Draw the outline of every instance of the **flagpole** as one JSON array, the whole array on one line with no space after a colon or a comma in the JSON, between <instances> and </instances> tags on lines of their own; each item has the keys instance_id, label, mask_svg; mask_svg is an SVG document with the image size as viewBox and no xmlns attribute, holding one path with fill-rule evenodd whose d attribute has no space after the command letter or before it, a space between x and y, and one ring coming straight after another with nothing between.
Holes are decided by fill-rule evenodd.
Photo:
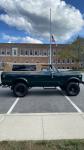
<instances>
[{"instance_id":1,"label":"flagpole","mask_svg":"<svg viewBox=\"0 0 84 150\"><path fill-rule=\"evenodd\" d=\"M52 52L51 48L52 50L51 45L51 41L52 43L51 36L51 31L52 33L51 28L51 7L50 10L50 56L49 63L52 64Z\"/></svg>"}]
</instances>

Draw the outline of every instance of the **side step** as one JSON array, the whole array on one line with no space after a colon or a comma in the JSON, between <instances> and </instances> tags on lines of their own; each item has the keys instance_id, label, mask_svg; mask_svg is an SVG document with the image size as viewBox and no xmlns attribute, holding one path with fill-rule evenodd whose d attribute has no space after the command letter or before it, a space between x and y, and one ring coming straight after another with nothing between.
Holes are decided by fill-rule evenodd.
<instances>
[{"instance_id":1,"label":"side step","mask_svg":"<svg viewBox=\"0 0 84 150\"><path fill-rule=\"evenodd\" d=\"M43 87L43 89L56 89L56 87Z\"/></svg>"}]
</instances>

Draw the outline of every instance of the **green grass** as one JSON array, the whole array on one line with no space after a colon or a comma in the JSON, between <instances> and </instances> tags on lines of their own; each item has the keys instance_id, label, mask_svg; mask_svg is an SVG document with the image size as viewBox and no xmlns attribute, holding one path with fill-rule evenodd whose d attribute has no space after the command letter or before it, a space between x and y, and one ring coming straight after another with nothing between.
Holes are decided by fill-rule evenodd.
<instances>
[{"instance_id":1,"label":"green grass","mask_svg":"<svg viewBox=\"0 0 84 150\"><path fill-rule=\"evenodd\" d=\"M12 141L6 141L0 142L0 150L84 150L84 140L58 140L56 141L21 141L23 142L19 141L20 142Z\"/></svg>"}]
</instances>

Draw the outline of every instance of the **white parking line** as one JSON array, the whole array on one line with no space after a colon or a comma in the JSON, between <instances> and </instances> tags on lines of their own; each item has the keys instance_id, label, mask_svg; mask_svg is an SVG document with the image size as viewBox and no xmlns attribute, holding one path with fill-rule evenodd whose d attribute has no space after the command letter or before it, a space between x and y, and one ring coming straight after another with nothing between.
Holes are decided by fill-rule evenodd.
<instances>
[{"instance_id":1,"label":"white parking line","mask_svg":"<svg viewBox=\"0 0 84 150\"><path fill-rule=\"evenodd\" d=\"M77 112L82 113L82 109L81 111L80 108L73 102L72 101L68 96L64 95L66 99L70 102L77 111Z\"/></svg>"},{"instance_id":2,"label":"white parking line","mask_svg":"<svg viewBox=\"0 0 84 150\"><path fill-rule=\"evenodd\" d=\"M68 100L71 105L72 103L72 105L76 110L77 112L82 113L82 110L73 102L72 101L69 97L65 95L63 91L61 91L62 90L58 87L56 88L60 91L63 92L62 93L67 100Z\"/></svg>"},{"instance_id":3,"label":"white parking line","mask_svg":"<svg viewBox=\"0 0 84 150\"><path fill-rule=\"evenodd\" d=\"M17 104L20 99L18 98L17 98L11 107L8 111L7 114L10 114L14 108L16 104Z\"/></svg>"}]
</instances>

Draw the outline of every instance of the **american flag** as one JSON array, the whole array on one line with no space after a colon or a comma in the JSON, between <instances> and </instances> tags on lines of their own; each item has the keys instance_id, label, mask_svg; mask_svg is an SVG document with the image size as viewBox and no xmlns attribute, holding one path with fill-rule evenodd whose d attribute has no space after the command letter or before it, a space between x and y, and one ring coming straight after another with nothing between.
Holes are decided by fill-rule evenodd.
<instances>
[{"instance_id":1,"label":"american flag","mask_svg":"<svg viewBox=\"0 0 84 150\"><path fill-rule=\"evenodd\" d=\"M57 47L57 45L53 35L51 36L52 42L52 43L56 44Z\"/></svg>"}]
</instances>

